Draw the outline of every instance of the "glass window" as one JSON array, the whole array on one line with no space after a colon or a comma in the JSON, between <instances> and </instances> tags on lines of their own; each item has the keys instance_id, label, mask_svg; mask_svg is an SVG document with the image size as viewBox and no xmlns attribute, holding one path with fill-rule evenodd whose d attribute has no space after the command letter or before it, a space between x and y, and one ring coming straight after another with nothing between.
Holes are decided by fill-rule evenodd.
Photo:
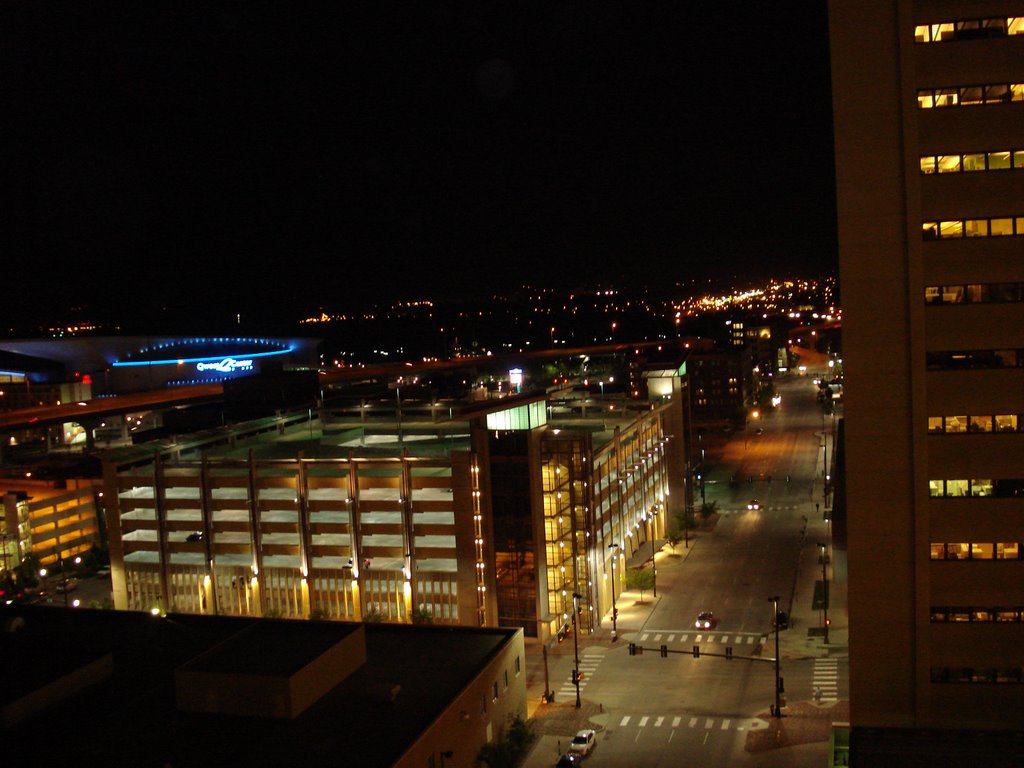
<instances>
[{"instance_id":1,"label":"glass window","mask_svg":"<svg viewBox=\"0 0 1024 768\"><path fill-rule=\"evenodd\" d=\"M997 608L994 612L994 620L997 622L1016 622L1020 620L1020 613L1018 610L1010 608Z\"/></svg>"},{"instance_id":2,"label":"glass window","mask_svg":"<svg viewBox=\"0 0 1024 768\"><path fill-rule=\"evenodd\" d=\"M959 102L959 93L957 88L946 88L944 89L936 89L934 92L934 107L956 106Z\"/></svg>"},{"instance_id":3,"label":"glass window","mask_svg":"<svg viewBox=\"0 0 1024 768\"><path fill-rule=\"evenodd\" d=\"M964 286L960 285L954 286L943 286L943 303L956 304L963 303L965 299L964 290Z\"/></svg>"},{"instance_id":4,"label":"glass window","mask_svg":"<svg viewBox=\"0 0 1024 768\"><path fill-rule=\"evenodd\" d=\"M934 498L944 496L943 481L941 480L929 480L929 496Z\"/></svg>"},{"instance_id":5,"label":"glass window","mask_svg":"<svg viewBox=\"0 0 1024 768\"><path fill-rule=\"evenodd\" d=\"M990 152L988 155L988 170L1009 169L1011 166L1011 154L1008 150L1003 152Z\"/></svg>"},{"instance_id":6,"label":"glass window","mask_svg":"<svg viewBox=\"0 0 1024 768\"><path fill-rule=\"evenodd\" d=\"M1010 35L1024 34L1024 17L1008 17L1007 22L1007 33Z\"/></svg>"},{"instance_id":7,"label":"glass window","mask_svg":"<svg viewBox=\"0 0 1024 768\"><path fill-rule=\"evenodd\" d=\"M953 607L949 609L948 616L948 620L952 622L970 622L970 611L961 607Z\"/></svg>"},{"instance_id":8,"label":"glass window","mask_svg":"<svg viewBox=\"0 0 1024 768\"><path fill-rule=\"evenodd\" d=\"M1016 350L994 350L994 356L996 359L993 367L1016 367L1018 358Z\"/></svg>"},{"instance_id":9,"label":"glass window","mask_svg":"<svg viewBox=\"0 0 1024 768\"><path fill-rule=\"evenodd\" d=\"M950 221L942 221L938 222L939 237L943 239L963 237L964 231L964 222L960 220L952 220Z\"/></svg>"},{"instance_id":10,"label":"glass window","mask_svg":"<svg viewBox=\"0 0 1024 768\"><path fill-rule=\"evenodd\" d=\"M936 173L936 157L921 157L920 162L921 172L925 174L932 174Z\"/></svg>"},{"instance_id":11,"label":"glass window","mask_svg":"<svg viewBox=\"0 0 1024 768\"><path fill-rule=\"evenodd\" d=\"M967 237L988 237L988 219L975 219L973 220L966 220L964 227L964 232ZM943 234L944 238L947 235Z\"/></svg>"},{"instance_id":12,"label":"glass window","mask_svg":"<svg viewBox=\"0 0 1024 768\"><path fill-rule=\"evenodd\" d=\"M1010 684L1020 683L1022 678L1020 668L1004 668L997 671L995 681L997 683L1012 683Z\"/></svg>"},{"instance_id":13,"label":"glass window","mask_svg":"<svg viewBox=\"0 0 1024 768\"><path fill-rule=\"evenodd\" d=\"M971 479L971 496L978 497L985 497L993 495L993 484L991 479Z\"/></svg>"},{"instance_id":14,"label":"glass window","mask_svg":"<svg viewBox=\"0 0 1024 768\"><path fill-rule=\"evenodd\" d=\"M1018 417L1014 414L1004 414L1002 415L996 415L995 420L996 430L1000 432L1012 432L1017 430Z\"/></svg>"},{"instance_id":15,"label":"glass window","mask_svg":"<svg viewBox=\"0 0 1024 768\"><path fill-rule=\"evenodd\" d=\"M965 172L978 171L982 171L986 170L986 161L984 153L964 154L962 162L962 167Z\"/></svg>"},{"instance_id":16,"label":"glass window","mask_svg":"<svg viewBox=\"0 0 1024 768\"><path fill-rule=\"evenodd\" d=\"M954 38L955 32L954 24L950 22L945 23L935 24L930 26L931 32L931 41L935 41L950 40Z\"/></svg>"},{"instance_id":17,"label":"glass window","mask_svg":"<svg viewBox=\"0 0 1024 768\"><path fill-rule=\"evenodd\" d=\"M961 155L945 155L937 157L936 162L937 168L939 173L953 173L961 171Z\"/></svg>"},{"instance_id":18,"label":"glass window","mask_svg":"<svg viewBox=\"0 0 1024 768\"><path fill-rule=\"evenodd\" d=\"M945 432L950 433L959 433L966 432L968 420L966 415L945 416Z\"/></svg>"},{"instance_id":19,"label":"glass window","mask_svg":"<svg viewBox=\"0 0 1024 768\"><path fill-rule=\"evenodd\" d=\"M995 682L996 676L996 671L992 668L987 668L983 669L974 669L970 682L975 683L991 683Z\"/></svg>"},{"instance_id":20,"label":"glass window","mask_svg":"<svg viewBox=\"0 0 1024 768\"><path fill-rule=\"evenodd\" d=\"M943 429L942 416L935 416L933 417L928 417L928 433L942 433Z\"/></svg>"},{"instance_id":21,"label":"glass window","mask_svg":"<svg viewBox=\"0 0 1024 768\"><path fill-rule=\"evenodd\" d=\"M941 560L945 559L945 543L937 543L933 542L930 546L930 559L935 560Z\"/></svg>"},{"instance_id":22,"label":"glass window","mask_svg":"<svg viewBox=\"0 0 1024 768\"><path fill-rule=\"evenodd\" d=\"M985 90L983 86L967 86L960 89L960 94L959 103L964 105L975 104L982 104L985 100Z\"/></svg>"},{"instance_id":23,"label":"glass window","mask_svg":"<svg viewBox=\"0 0 1024 768\"><path fill-rule=\"evenodd\" d=\"M1020 235L1024 235L1024 217L1016 217L1015 222L1015 234Z\"/></svg>"},{"instance_id":24,"label":"glass window","mask_svg":"<svg viewBox=\"0 0 1024 768\"><path fill-rule=\"evenodd\" d=\"M993 617L990 611L983 609L973 609L971 612L971 622L989 622L993 621Z\"/></svg>"},{"instance_id":25,"label":"glass window","mask_svg":"<svg viewBox=\"0 0 1024 768\"><path fill-rule=\"evenodd\" d=\"M971 543L971 559L978 560L989 560L993 559L994 549L994 544L990 543Z\"/></svg>"},{"instance_id":26,"label":"glass window","mask_svg":"<svg viewBox=\"0 0 1024 768\"><path fill-rule=\"evenodd\" d=\"M1011 218L995 218L990 221L990 236L1008 236L1013 235L1013 222Z\"/></svg>"},{"instance_id":27,"label":"glass window","mask_svg":"<svg viewBox=\"0 0 1024 768\"><path fill-rule=\"evenodd\" d=\"M932 683L944 683L949 682L949 673L948 669L939 667L932 667L930 670L930 679Z\"/></svg>"},{"instance_id":28,"label":"glass window","mask_svg":"<svg viewBox=\"0 0 1024 768\"><path fill-rule=\"evenodd\" d=\"M942 299L941 287L937 286L927 286L925 289L925 298L926 304L932 304L941 303Z\"/></svg>"},{"instance_id":29,"label":"glass window","mask_svg":"<svg viewBox=\"0 0 1024 768\"><path fill-rule=\"evenodd\" d=\"M1013 153L1013 165L1015 169L1024 168L1024 150L1018 150Z\"/></svg>"},{"instance_id":30,"label":"glass window","mask_svg":"<svg viewBox=\"0 0 1024 768\"><path fill-rule=\"evenodd\" d=\"M1010 92L1008 84L993 84L985 87L985 96L986 102L992 103L1006 101L1010 100Z\"/></svg>"},{"instance_id":31,"label":"glass window","mask_svg":"<svg viewBox=\"0 0 1024 768\"><path fill-rule=\"evenodd\" d=\"M915 42L930 42L930 31L928 25L917 25L915 28Z\"/></svg>"},{"instance_id":32,"label":"glass window","mask_svg":"<svg viewBox=\"0 0 1024 768\"><path fill-rule=\"evenodd\" d=\"M925 109L935 107L935 102L933 92L929 90L923 90L918 92L918 96L919 108Z\"/></svg>"},{"instance_id":33,"label":"glass window","mask_svg":"<svg viewBox=\"0 0 1024 768\"><path fill-rule=\"evenodd\" d=\"M1024 101L1024 84L1020 83L1009 84L1010 100L1015 101Z\"/></svg>"},{"instance_id":34,"label":"glass window","mask_svg":"<svg viewBox=\"0 0 1024 768\"><path fill-rule=\"evenodd\" d=\"M974 432L993 432L993 417L989 416L970 416L969 431Z\"/></svg>"},{"instance_id":35,"label":"glass window","mask_svg":"<svg viewBox=\"0 0 1024 768\"><path fill-rule=\"evenodd\" d=\"M995 544L995 553L996 559L1010 559L1014 560L1019 559L1019 542L1001 542Z\"/></svg>"},{"instance_id":36,"label":"glass window","mask_svg":"<svg viewBox=\"0 0 1024 768\"><path fill-rule=\"evenodd\" d=\"M939 227L938 222L926 222L922 225L923 229L923 240L933 240L938 239L939 233Z\"/></svg>"},{"instance_id":37,"label":"glass window","mask_svg":"<svg viewBox=\"0 0 1024 768\"><path fill-rule=\"evenodd\" d=\"M964 560L968 559L970 548L970 543L961 542L957 543L946 543L946 559L959 560Z\"/></svg>"},{"instance_id":38,"label":"glass window","mask_svg":"<svg viewBox=\"0 0 1024 768\"><path fill-rule=\"evenodd\" d=\"M983 284L969 284L965 287L966 303L983 303L989 300L989 295L988 286Z\"/></svg>"}]
</instances>

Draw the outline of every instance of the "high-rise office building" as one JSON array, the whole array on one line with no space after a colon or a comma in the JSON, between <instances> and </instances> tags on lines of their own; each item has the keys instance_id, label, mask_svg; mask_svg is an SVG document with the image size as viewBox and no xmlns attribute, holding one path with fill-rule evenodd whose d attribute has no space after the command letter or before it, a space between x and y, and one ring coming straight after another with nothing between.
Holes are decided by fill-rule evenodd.
<instances>
[{"instance_id":1,"label":"high-rise office building","mask_svg":"<svg viewBox=\"0 0 1024 768\"><path fill-rule=\"evenodd\" d=\"M886 741L885 729L948 729L1002 730L1020 729L1024 723L1024 450L1024 3L924 0L830 0L841 290L843 299L849 573L852 728Z\"/></svg>"}]
</instances>

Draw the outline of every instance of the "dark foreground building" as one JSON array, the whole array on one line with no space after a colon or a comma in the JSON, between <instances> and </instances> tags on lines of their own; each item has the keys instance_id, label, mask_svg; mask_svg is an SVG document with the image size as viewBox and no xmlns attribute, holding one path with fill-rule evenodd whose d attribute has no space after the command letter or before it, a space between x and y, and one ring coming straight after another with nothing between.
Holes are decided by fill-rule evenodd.
<instances>
[{"instance_id":1,"label":"dark foreground building","mask_svg":"<svg viewBox=\"0 0 1024 768\"><path fill-rule=\"evenodd\" d=\"M6 663L1 691L4 755L11 765L132 766L136 768L231 766L474 766L482 744L504 739L511 717L526 717L525 662L522 631L514 630L275 620L92 610L77 611L31 606L0 608L0 651Z\"/></svg>"}]
</instances>

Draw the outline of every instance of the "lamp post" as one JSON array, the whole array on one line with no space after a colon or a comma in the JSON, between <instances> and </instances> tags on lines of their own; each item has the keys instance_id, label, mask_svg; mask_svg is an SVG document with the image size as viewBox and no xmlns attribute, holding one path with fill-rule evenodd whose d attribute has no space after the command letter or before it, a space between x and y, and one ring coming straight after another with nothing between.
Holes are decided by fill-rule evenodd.
<instances>
[{"instance_id":1,"label":"lamp post","mask_svg":"<svg viewBox=\"0 0 1024 768\"><path fill-rule=\"evenodd\" d=\"M781 687L780 664L779 639L778 604L779 597L778 595L768 598L773 604L773 620L775 639L775 661L774 665L775 673L775 701L773 713L774 717L781 718Z\"/></svg>"},{"instance_id":2,"label":"lamp post","mask_svg":"<svg viewBox=\"0 0 1024 768\"><path fill-rule=\"evenodd\" d=\"M612 607L612 641L617 641L617 611L615 589L615 583L617 576L615 568L620 544L614 543L609 545L609 549L613 550L611 561L611 585Z\"/></svg>"},{"instance_id":3,"label":"lamp post","mask_svg":"<svg viewBox=\"0 0 1024 768\"><path fill-rule=\"evenodd\" d=\"M657 575L655 551L654 531L655 531L653 523L653 513L649 511L648 514L648 536L650 540L652 551L652 572L653 578L652 591L655 598L657 597Z\"/></svg>"},{"instance_id":4,"label":"lamp post","mask_svg":"<svg viewBox=\"0 0 1024 768\"><path fill-rule=\"evenodd\" d=\"M823 593L822 597L824 629L824 644L829 645L829 627L828 610L829 594L827 575L827 545L823 543L817 543L821 550Z\"/></svg>"},{"instance_id":5,"label":"lamp post","mask_svg":"<svg viewBox=\"0 0 1024 768\"><path fill-rule=\"evenodd\" d=\"M573 603L573 628L574 650L574 682L576 694L575 708L581 708L579 669L578 640L578 634L577 617L579 609L579 601L582 596L578 593L574 592L572 595Z\"/></svg>"}]
</instances>

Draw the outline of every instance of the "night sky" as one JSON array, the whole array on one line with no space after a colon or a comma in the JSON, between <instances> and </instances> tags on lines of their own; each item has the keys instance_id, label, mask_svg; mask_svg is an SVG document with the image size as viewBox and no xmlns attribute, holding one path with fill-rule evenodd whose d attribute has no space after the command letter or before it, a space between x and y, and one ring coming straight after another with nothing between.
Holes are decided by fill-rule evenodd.
<instances>
[{"instance_id":1,"label":"night sky","mask_svg":"<svg viewBox=\"0 0 1024 768\"><path fill-rule=\"evenodd\" d=\"M268 311L297 316L320 305L338 310L367 301L440 296L481 297L521 283L567 287L600 281L665 282L700 274L758 276L833 271L836 257L826 1L773 3L521 2L355 3L8 2L0 5L0 85L3 101L4 200L0 217L5 313L58 314L68 306L117 307L117 312Z\"/></svg>"}]
</instances>

